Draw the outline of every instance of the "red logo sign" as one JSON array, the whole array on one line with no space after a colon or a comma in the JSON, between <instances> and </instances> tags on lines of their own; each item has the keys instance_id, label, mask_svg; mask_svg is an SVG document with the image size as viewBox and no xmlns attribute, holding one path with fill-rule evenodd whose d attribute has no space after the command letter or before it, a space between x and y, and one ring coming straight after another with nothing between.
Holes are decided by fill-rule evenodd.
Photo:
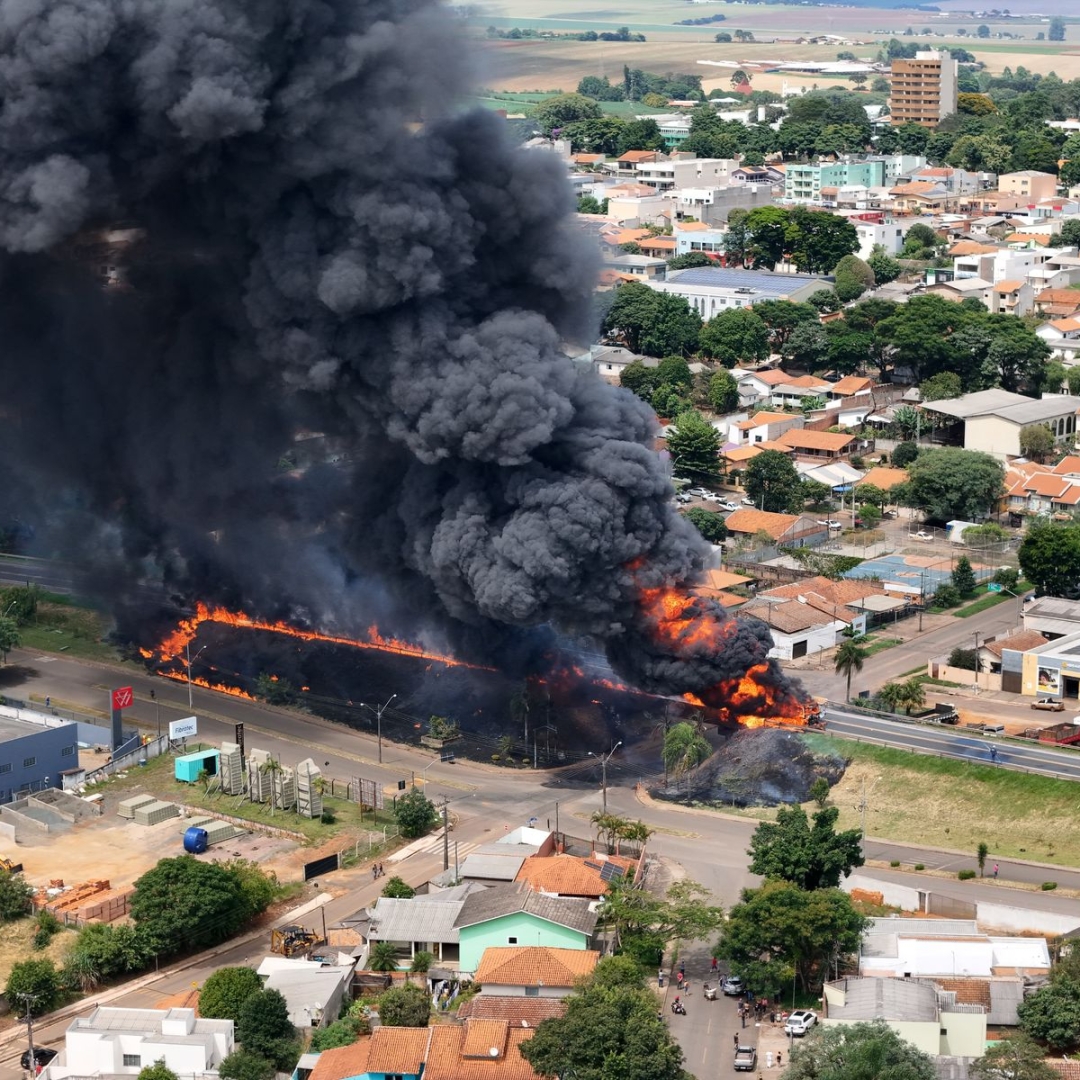
<instances>
[{"instance_id":1,"label":"red logo sign","mask_svg":"<svg viewBox=\"0 0 1080 1080\"><path fill-rule=\"evenodd\" d=\"M112 708L115 710L121 710L133 705L134 700L132 687L122 687L112 691L111 697L112 701Z\"/></svg>"}]
</instances>

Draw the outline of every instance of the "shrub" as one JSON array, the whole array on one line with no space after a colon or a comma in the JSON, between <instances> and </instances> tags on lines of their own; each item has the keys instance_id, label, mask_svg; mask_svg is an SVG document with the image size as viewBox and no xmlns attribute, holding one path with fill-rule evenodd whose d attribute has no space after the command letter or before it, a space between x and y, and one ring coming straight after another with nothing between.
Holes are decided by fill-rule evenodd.
<instances>
[{"instance_id":1,"label":"shrub","mask_svg":"<svg viewBox=\"0 0 1080 1080\"><path fill-rule=\"evenodd\" d=\"M382 896L392 898L412 898L415 894L415 889L409 885L399 876L393 876L387 881L382 890Z\"/></svg>"},{"instance_id":2,"label":"shrub","mask_svg":"<svg viewBox=\"0 0 1080 1080\"><path fill-rule=\"evenodd\" d=\"M921 863L916 863L913 868L917 871L921 871L925 869L925 865Z\"/></svg>"},{"instance_id":3,"label":"shrub","mask_svg":"<svg viewBox=\"0 0 1080 1080\"><path fill-rule=\"evenodd\" d=\"M429 1021L431 1004L429 992L421 986L410 984L390 989L380 997L378 1007L380 1019L384 1026L417 1027L426 1027Z\"/></svg>"},{"instance_id":4,"label":"shrub","mask_svg":"<svg viewBox=\"0 0 1080 1080\"><path fill-rule=\"evenodd\" d=\"M31 906L32 887L27 883L21 874L12 874L6 871L0 871L0 920L7 921L20 918L29 913Z\"/></svg>"},{"instance_id":5,"label":"shrub","mask_svg":"<svg viewBox=\"0 0 1080 1080\"><path fill-rule=\"evenodd\" d=\"M332 810L324 809L320 817L320 822L325 825L333 825L336 821L336 816Z\"/></svg>"},{"instance_id":6,"label":"shrub","mask_svg":"<svg viewBox=\"0 0 1080 1080\"><path fill-rule=\"evenodd\" d=\"M1046 881L1041 884L1041 889L1044 891L1051 891L1057 889L1057 883L1054 881Z\"/></svg>"},{"instance_id":7,"label":"shrub","mask_svg":"<svg viewBox=\"0 0 1080 1080\"><path fill-rule=\"evenodd\" d=\"M893 860L891 861L890 862L890 866L893 867L898 867L901 865L899 860Z\"/></svg>"},{"instance_id":8,"label":"shrub","mask_svg":"<svg viewBox=\"0 0 1080 1080\"><path fill-rule=\"evenodd\" d=\"M45 949L55 934L62 930L62 925L53 913L44 909L37 914L35 921L36 927L33 942L33 948L37 950Z\"/></svg>"},{"instance_id":9,"label":"shrub","mask_svg":"<svg viewBox=\"0 0 1080 1080\"><path fill-rule=\"evenodd\" d=\"M370 1026L364 1018L352 1016L346 1016L325 1027L319 1028L314 1032L310 1047L311 1051L318 1052L351 1045L356 1042L359 1037L370 1033Z\"/></svg>"},{"instance_id":10,"label":"shrub","mask_svg":"<svg viewBox=\"0 0 1080 1080\"><path fill-rule=\"evenodd\" d=\"M274 1065L263 1056L243 1049L237 1049L223 1060L219 1068L219 1077L223 1080L273 1080L275 1073Z\"/></svg>"},{"instance_id":11,"label":"shrub","mask_svg":"<svg viewBox=\"0 0 1080 1080\"><path fill-rule=\"evenodd\" d=\"M7 999L18 1013L25 1016L27 1003L33 1016L37 1016L52 1011L60 1000L61 988L60 974L50 959L33 959L16 963L12 968L4 992Z\"/></svg>"},{"instance_id":12,"label":"shrub","mask_svg":"<svg viewBox=\"0 0 1080 1080\"><path fill-rule=\"evenodd\" d=\"M958 872L957 876L959 880L969 880L976 877L976 871L967 869Z\"/></svg>"}]
</instances>

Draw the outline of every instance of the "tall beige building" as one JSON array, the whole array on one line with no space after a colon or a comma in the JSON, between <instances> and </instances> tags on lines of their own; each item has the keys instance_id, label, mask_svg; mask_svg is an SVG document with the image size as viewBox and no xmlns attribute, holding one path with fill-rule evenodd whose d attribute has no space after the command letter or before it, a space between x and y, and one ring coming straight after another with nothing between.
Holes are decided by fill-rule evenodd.
<instances>
[{"instance_id":1,"label":"tall beige building","mask_svg":"<svg viewBox=\"0 0 1080 1080\"><path fill-rule=\"evenodd\" d=\"M915 58L893 60L891 68L891 95L890 99L891 123L896 126L908 123L915 123L932 129L946 116L956 111L957 97L958 62L947 52L926 50L917 52Z\"/></svg>"}]
</instances>

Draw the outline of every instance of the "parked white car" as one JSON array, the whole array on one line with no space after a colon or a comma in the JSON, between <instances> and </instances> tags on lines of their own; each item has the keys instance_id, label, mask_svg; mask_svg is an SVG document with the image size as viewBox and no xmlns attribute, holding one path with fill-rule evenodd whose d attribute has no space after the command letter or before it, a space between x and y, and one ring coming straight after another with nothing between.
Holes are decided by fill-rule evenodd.
<instances>
[{"instance_id":1,"label":"parked white car","mask_svg":"<svg viewBox=\"0 0 1080 1080\"><path fill-rule=\"evenodd\" d=\"M721 509L730 512L735 511L739 508L736 503L729 501L721 501L720 505Z\"/></svg>"},{"instance_id":2,"label":"parked white car","mask_svg":"<svg viewBox=\"0 0 1080 1080\"><path fill-rule=\"evenodd\" d=\"M753 507L757 506L754 500L748 497L744 497L741 501L743 506Z\"/></svg>"},{"instance_id":3,"label":"parked white car","mask_svg":"<svg viewBox=\"0 0 1080 1080\"><path fill-rule=\"evenodd\" d=\"M712 493L701 487L696 487L688 489L688 494L700 498L704 498Z\"/></svg>"},{"instance_id":4,"label":"parked white car","mask_svg":"<svg viewBox=\"0 0 1080 1080\"><path fill-rule=\"evenodd\" d=\"M784 1029L785 1034L796 1036L803 1036L816 1024L817 1014L811 1010L798 1010L790 1014Z\"/></svg>"},{"instance_id":5,"label":"parked white car","mask_svg":"<svg viewBox=\"0 0 1080 1080\"><path fill-rule=\"evenodd\" d=\"M817 524L828 527L829 529L838 530L843 528L842 524L840 521L833 519L822 519L817 520Z\"/></svg>"},{"instance_id":6,"label":"parked white car","mask_svg":"<svg viewBox=\"0 0 1080 1080\"><path fill-rule=\"evenodd\" d=\"M934 538L932 534L924 530L919 530L912 538L925 542L932 541Z\"/></svg>"}]
</instances>

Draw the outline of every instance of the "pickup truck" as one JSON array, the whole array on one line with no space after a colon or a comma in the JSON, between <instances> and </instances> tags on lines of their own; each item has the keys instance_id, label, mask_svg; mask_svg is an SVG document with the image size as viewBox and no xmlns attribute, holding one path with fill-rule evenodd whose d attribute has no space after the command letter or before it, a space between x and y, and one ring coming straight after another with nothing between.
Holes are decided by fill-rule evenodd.
<instances>
[{"instance_id":1,"label":"pickup truck","mask_svg":"<svg viewBox=\"0 0 1080 1080\"><path fill-rule=\"evenodd\" d=\"M1031 704L1031 708L1035 710L1054 711L1064 711L1064 702L1059 699L1045 697L1041 697Z\"/></svg>"},{"instance_id":2,"label":"pickup truck","mask_svg":"<svg viewBox=\"0 0 1080 1080\"><path fill-rule=\"evenodd\" d=\"M740 1046L736 1049L734 1059L734 1067L735 1071L751 1071L755 1069L757 1064L757 1055L756 1048Z\"/></svg>"}]
</instances>

